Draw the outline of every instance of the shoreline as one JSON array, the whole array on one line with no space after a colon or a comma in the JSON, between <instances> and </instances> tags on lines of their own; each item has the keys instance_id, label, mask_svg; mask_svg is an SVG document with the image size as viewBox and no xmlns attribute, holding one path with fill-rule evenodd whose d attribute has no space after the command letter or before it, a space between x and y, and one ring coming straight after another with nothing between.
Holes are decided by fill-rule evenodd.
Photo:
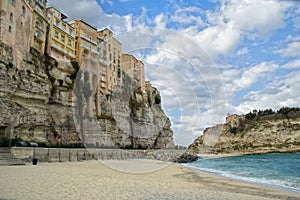
<instances>
[{"instance_id":1,"label":"shoreline","mask_svg":"<svg viewBox=\"0 0 300 200\"><path fill-rule=\"evenodd\" d=\"M299 148L291 149L267 150L261 150L246 152L242 152L222 153L216 154L218 153L201 153L195 154L201 158L216 158L223 157L240 156L255 155L272 154L279 154L296 153L300 153L300 146Z\"/></svg>"},{"instance_id":2,"label":"shoreline","mask_svg":"<svg viewBox=\"0 0 300 200\"><path fill-rule=\"evenodd\" d=\"M300 199L299 194L293 192L259 185L210 174L199 170L189 168L180 164L153 160L108 160L104 162L94 160L92 161L52 163L38 163L38 165L12 166L2 166L0 172L0 198L9 199L116 199L247 199L255 199L259 200L276 199ZM111 167L116 166L126 170L131 169L138 170L141 172L135 173L125 172Z\"/></svg>"},{"instance_id":3,"label":"shoreline","mask_svg":"<svg viewBox=\"0 0 300 200\"><path fill-rule=\"evenodd\" d=\"M219 174L215 172L208 171L196 168L197 167L188 166L184 164L182 164L183 166L193 170L199 171L206 174L223 178L228 179L233 181L237 181L241 182L255 185L260 186L266 187L272 189L276 189L285 191L295 193L300 195L300 189L288 187L277 185L270 184L266 183L257 182L249 180L247 180L241 179L244 177L236 178L235 178L227 176L220 174ZM220 157L215 157L218 158L222 158ZM208 157L207 159L209 159Z\"/></svg>"}]
</instances>

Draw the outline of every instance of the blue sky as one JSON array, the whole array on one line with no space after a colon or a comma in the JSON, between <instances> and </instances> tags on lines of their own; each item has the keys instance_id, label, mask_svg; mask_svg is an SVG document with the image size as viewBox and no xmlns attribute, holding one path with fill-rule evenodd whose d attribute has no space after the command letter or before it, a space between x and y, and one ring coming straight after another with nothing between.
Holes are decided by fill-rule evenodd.
<instances>
[{"instance_id":1,"label":"blue sky","mask_svg":"<svg viewBox=\"0 0 300 200\"><path fill-rule=\"evenodd\" d=\"M146 71L146 76L154 86L160 89L163 100L163 107L171 119L175 138L175 143L181 145L189 145L206 127L220 123L224 123L227 113L246 113L254 109L264 109L271 108L275 110L283 106L299 106L300 96L300 1L294 0L221 0L193 1L172 0L160 1L138 0L49 0L49 4L53 4L72 19L82 19L100 29L108 27L113 30L116 38L122 42L124 52L133 54L145 63Z\"/></svg>"}]
</instances>

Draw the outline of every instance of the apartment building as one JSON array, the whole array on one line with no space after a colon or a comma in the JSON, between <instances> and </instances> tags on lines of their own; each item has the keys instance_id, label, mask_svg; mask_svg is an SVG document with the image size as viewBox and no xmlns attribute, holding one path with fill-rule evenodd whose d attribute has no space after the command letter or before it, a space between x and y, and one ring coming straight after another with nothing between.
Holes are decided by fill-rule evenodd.
<instances>
[{"instance_id":1,"label":"apartment building","mask_svg":"<svg viewBox=\"0 0 300 200\"><path fill-rule=\"evenodd\" d=\"M75 44L76 50L75 52L78 63L81 64L83 54L88 54L92 52L97 54L97 29L82 20L75 20L68 23L75 28L75 34L76 40Z\"/></svg>"},{"instance_id":2,"label":"apartment building","mask_svg":"<svg viewBox=\"0 0 300 200\"><path fill-rule=\"evenodd\" d=\"M145 89L145 80L144 69L144 65L142 61L137 59L132 55L127 54L123 54L122 57L121 62L122 70L132 78L137 84L141 89L143 92Z\"/></svg>"},{"instance_id":3,"label":"apartment building","mask_svg":"<svg viewBox=\"0 0 300 200\"><path fill-rule=\"evenodd\" d=\"M46 53L46 44L47 32L48 24L46 12L46 8L47 0L25 0L31 7L33 10L32 30L31 42L31 46L43 54Z\"/></svg>"},{"instance_id":4,"label":"apartment building","mask_svg":"<svg viewBox=\"0 0 300 200\"><path fill-rule=\"evenodd\" d=\"M106 49L107 53L106 57L108 66L107 71L107 81L108 93L111 93L114 89L114 87L122 77L121 61L122 51L122 44L117 40L113 37L113 35L112 31L106 28L106 29L99 31L98 32L98 37L106 42Z\"/></svg>"},{"instance_id":5,"label":"apartment building","mask_svg":"<svg viewBox=\"0 0 300 200\"><path fill-rule=\"evenodd\" d=\"M47 7L47 16L49 24L49 33L48 37L49 51L49 55L59 61L69 62L73 60L76 60L75 49L75 28L65 21L66 18L67 20L67 16L65 15L57 9L53 7L49 7L48 9Z\"/></svg>"},{"instance_id":6,"label":"apartment building","mask_svg":"<svg viewBox=\"0 0 300 200\"><path fill-rule=\"evenodd\" d=\"M100 63L101 71L100 69L99 85L100 91L104 94L108 94L108 84L107 71L108 67L107 56L107 51L106 47L107 45L105 41L98 37L97 38L97 48L98 60Z\"/></svg>"},{"instance_id":7,"label":"apartment building","mask_svg":"<svg viewBox=\"0 0 300 200\"><path fill-rule=\"evenodd\" d=\"M13 52L15 59L16 65L19 69L22 60L25 53L29 52L30 46L31 26L32 22L33 12L30 6L27 1L21 0L0 0L0 34L1 32L0 42L4 43L12 47L14 52Z\"/></svg>"}]
</instances>

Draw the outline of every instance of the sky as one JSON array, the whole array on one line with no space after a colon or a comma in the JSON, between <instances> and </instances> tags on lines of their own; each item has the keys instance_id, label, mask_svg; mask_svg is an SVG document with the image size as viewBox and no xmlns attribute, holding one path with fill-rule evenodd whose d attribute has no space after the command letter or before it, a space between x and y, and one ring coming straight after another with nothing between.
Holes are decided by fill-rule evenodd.
<instances>
[{"instance_id":1,"label":"sky","mask_svg":"<svg viewBox=\"0 0 300 200\"><path fill-rule=\"evenodd\" d=\"M225 122L225 118L228 113L245 114L255 109L259 110L270 109L277 110L283 106L300 107L300 0L209 0L193 1L171 0L50 0L48 4L57 7L71 19L82 19L100 30L104 28L109 28L114 32L114 36L123 44L123 53L129 53L144 62L146 79L151 81L152 85L161 91L163 109L171 119L175 144L187 146L203 133L204 128Z\"/></svg>"}]
</instances>

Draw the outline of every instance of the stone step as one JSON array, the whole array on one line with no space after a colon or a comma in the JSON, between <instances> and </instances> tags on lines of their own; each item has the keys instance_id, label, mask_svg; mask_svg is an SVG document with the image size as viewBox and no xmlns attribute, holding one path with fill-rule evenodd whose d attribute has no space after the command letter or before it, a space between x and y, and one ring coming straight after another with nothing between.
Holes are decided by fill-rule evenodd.
<instances>
[{"instance_id":1,"label":"stone step","mask_svg":"<svg viewBox=\"0 0 300 200\"><path fill-rule=\"evenodd\" d=\"M25 165L25 161L24 163L21 159L15 158L9 153L0 153L0 166L5 166L20 165Z\"/></svg>"}]
</instances>

